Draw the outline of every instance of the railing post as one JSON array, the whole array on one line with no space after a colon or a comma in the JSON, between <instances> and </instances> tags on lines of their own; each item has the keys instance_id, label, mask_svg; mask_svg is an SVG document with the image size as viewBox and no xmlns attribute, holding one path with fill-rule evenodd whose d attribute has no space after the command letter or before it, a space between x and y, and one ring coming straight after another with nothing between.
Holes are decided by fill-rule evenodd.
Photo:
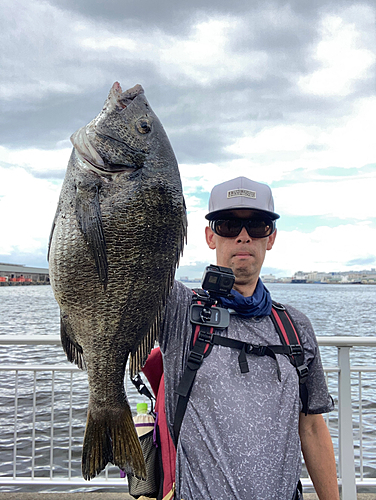
<instances>
[{"instance_id":1,"label":"railing post","mask_svg":"<svg viewBox=\"0 0 376 500\"><path fill-rule=\"evenodd\" d=\"M338 347L339 373L339 431L339 455L340 473L342 480L342 500L356 500L357 496L356 485L354 453L353 438L352 415L351 388L350 355L351 346Z\"/></svg>"}]
</instances>

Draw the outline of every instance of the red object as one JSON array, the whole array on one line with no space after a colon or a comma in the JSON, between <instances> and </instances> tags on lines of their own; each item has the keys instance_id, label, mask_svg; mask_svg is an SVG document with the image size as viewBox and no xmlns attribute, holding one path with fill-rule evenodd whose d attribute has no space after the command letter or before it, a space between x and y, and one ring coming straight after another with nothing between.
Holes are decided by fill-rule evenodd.
<instances>
[{"instance_id":1,"label":"red object","mask_svg":"<svg viewBox=\"0 0 376 500\"><path fill-rule=\"evenodd\" d=\"M142 370L149 382L156 397L156 401L155 410L158 415L157 423L159 432L163 469L163 498L172 498L175 487L176 449L169 432L166 419L165 404L164 379L162 354L159 347L152 350Z\"/></svg>"},{"instance_id":2,"label":"red object","mask_svg":"<svg viewBox=\"0 0 376 500\"><path fill-rule=\"evenodd\" d=\"M290 341L287 334L286 329L285 329L281 320L278 314L274 308L272 308L272 314L280 328L283 336L287 345L290 345ZM286 313L285 315L287 318L291 327L291 329L294 333L298 344L301 345L300 339L298 334L288 314Z\"/></svg>"}]
</instances>

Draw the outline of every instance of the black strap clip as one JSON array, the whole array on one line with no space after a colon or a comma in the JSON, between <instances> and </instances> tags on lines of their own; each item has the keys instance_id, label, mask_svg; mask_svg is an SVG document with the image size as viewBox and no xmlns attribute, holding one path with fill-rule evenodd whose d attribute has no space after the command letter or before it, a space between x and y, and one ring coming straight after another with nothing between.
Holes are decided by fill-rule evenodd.
<instances>
[{"instance_id":1,"label":"black strap clip","mask_svg":"<svg viewBox=\"0 0 376 500\"><path fill-rule=\"evenodd\" d=\"M298 356L303 354L303 349L301 345L297 344L290 344L289 347L290 351L290 355L293 356Z\"/></svg>"},{"instance_id":2,"label":"black strap clip","mask_svg":"<svg viewBox=\"0 0 376 500\"><path fill-rule=\"evenodd\" d=\"M266 353L267 346L257 345L248 344L247 346L249 350L246 352L259 356L264 356Z\"/></svg>"},{"instance_id":3,"label":"black strap clip","mask_svg":"<svg viewBox=\"0 0 376 500\"><path fill-rule=\"evenodd\" d=\"M209 331L200 330L197 337L197 340L204 342L208 344L213 344L213 333L212 333Z\"/></svg>"},{"instance_id":4,"label":"black strap clip","mask_svg":"<svg viewBox=\"0 0 376 500\"><path fill-rule=\"evenodd\" d=\"M195 366L188 366L192 369L198 369L202 362L204 357L204 355L196 352L195 351L191 351L188 357L188 365L192 364Z\"/></svg>"},{"instance_id":5,"label":"black strap clip","mask_svg":"<svg viewBox=\"0 0 376 500\"><path fill-rule=\"evenodd\" d=\"M309 369L304 363L303 365L296 367L299 376L299 380L300 384L304 384L306 381L308 377L309 373Z\"/></svg>"}]
</instances>

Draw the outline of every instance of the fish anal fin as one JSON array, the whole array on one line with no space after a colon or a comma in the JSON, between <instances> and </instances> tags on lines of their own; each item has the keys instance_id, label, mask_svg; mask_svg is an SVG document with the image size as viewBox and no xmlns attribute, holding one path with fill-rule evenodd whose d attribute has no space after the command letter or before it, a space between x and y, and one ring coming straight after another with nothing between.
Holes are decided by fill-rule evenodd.
<instances>
[{"instance_id":1,"label":"fish anal fin","mask_svg":"<svg viewBox=\"0 0 376 500\"><path fill-rule=\"evenodd\" d=\"M83 447L82 458L82 474L85 480L89 480L93 478L103 470L109 462L128 472L132 472L136 477L146 479L146 470L143 453L135 429L130 408L128 405L126 407L112 411L106 410L92 412L89 407Z\"/></svg>"},{"instance_id":2,"label":"fish anal fin","mask_svg":"<svg viewBox=\"0 0 376 500\"><path fill-rule=\"evenodd\" d=\"M106 244L102 221L102 217L99 199L99 187L96 185L91 185L90 187L86 186L77 186L76 197L76 214L80 228L85 239L94 258L95 263L99 278L103 286L106 291L108 280L108 268Z\"/></svg>"},{"instance_id":3,"label":"fish anal fin","mask_svg":"<svg viewBox=\"0 0 376 500\"><path fill-rule=\"evenodd\" d=\"M61 312L60 323L60 329L61 343L69 361L76 364L80 369L86 369L85 362L83 356L83 350L81 346L75 341L73 332L66 317Z\"/></svg>"}]
</instances>

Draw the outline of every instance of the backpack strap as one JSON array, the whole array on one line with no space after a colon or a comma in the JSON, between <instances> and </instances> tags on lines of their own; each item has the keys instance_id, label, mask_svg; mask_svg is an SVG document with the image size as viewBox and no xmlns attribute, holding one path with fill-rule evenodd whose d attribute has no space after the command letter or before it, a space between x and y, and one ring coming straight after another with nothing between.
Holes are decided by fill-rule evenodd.
<instances>
[{"instance_id":1,"label":"backpack strap","mask_svg":"<svg viewBox=\"0 0 376 500\"><path fill-rule=\"evenodd\" d=\"M212 343L214 328L200 324L202 325L194 325L192 340L192 347L189 354L186 366L179 384L176 390L178 396L178 400L175 412L174 424L173 424L175 444L177 444L181 426L187 406L191 391L197 372L203 361L203 359L209 355L213 346L213 341ZM201 290L193 290L194 294L193 300L198 303L205 302L205 296L200 294Z\"/></svg>"},{"instance_id":2,"label":"backpack strap","mask_svg":"<svg viewBox=\"0 0 376 500\"><path fill-rule=\"evenodd\" d=\"M234 348L240 351L238 358L241 373L248 373L249 369L246 354L251 354L259 356L269 356L276 360L278 378L281 382L281 372L276 354L282 354L287 355L290 361L296 369L299 377L299 391L303 411L307 416L308 406L308 391L305 383L308 377L309 370L304 361L304 351L298 330L294 324L293 320L283 305L273 301L272 312L270 316L280 338L282 345L270 345L264 346L251 344L218 335L213 334L213 328L203 325L195 325L192 338L192 346L188 359L186 367L176 391L179 396L176 408L174 422L174 433L175 443L177 443L181 426L187 406L191 391L197 372L203 361L211 352L213 345L219 345ZM193 289L194 295L192 300L198 303L206 303L207 295L202 289Z\"/></svg>"},{"instance_id":3,"label":"backpack strap","mask_svg":"<svg viewBox=\"0 0 376 500\"><path fill-rule=\"evenodd\" d=\"M280 338L282 345L287 346L290 348L291 353L289 357L291 362L296 369L299 377L299 389L301 401L303 406L302 410L307 416L308 408L308 391L305 383L306 383L310 371L304 361L304 351L299 332L291 316L283 305L273 301L272 306L272 312L270 317Z\"/></svg>"}]
</instances>

